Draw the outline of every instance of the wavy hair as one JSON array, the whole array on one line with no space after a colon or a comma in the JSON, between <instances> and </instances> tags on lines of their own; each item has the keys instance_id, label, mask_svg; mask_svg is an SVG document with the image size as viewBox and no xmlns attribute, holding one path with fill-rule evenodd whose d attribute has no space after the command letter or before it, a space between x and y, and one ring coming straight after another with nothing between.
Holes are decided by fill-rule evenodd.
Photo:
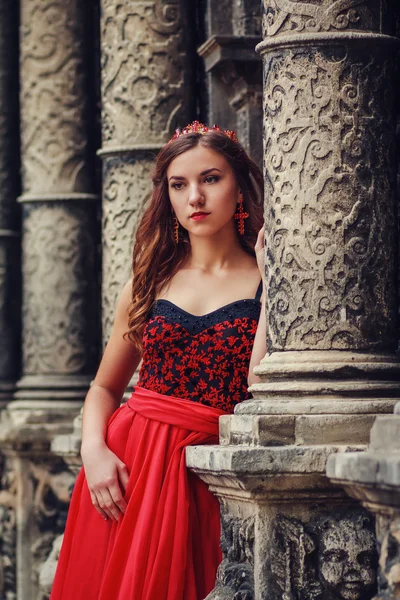
<instances>
[{"instance_id":1,"label":"wavy hair","mask_svg":"<svg viewBox=\"0 0 400 600\"><path fill-rule=\"evenodd\" d=\"M254 248L259 230L263 222L263 177L260 169L248 155L240 143L229 138L222 132L212 130L204 134L196 133L186 134L170 142L159 153L156 160L155 170L152 178L153 188L149 203L138 227L133 252L132 266L133 272L132 299L128 312L128 330L124 336L130 340L138 350L142 351L142 332L158 292L164 287L184 264L190 252L189 234L183 227L179 226L179 244L174 243L173 213L168 191L167 170L172 161L181 154L197 146L202 146L219 153L225 158L232 168L243 197L243 208L250 215L245 224L245 234L237 236L241 245L250 255L255 255Z\"/></svg>"}]
</instances>

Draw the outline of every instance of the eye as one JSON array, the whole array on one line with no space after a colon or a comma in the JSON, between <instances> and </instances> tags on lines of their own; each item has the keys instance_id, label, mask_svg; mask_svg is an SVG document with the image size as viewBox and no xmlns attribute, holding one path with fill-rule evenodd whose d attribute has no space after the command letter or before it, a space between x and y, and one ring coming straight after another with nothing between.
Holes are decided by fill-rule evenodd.
<instances>
[{"instance_id":1,"label":"eye","mask_svg":"<svg viewBox=\"0 0 400 600\"><path fill-rule=\"evenodd\" d=\"M184 185L182 182L176 182L171 184L171 188L172 188L178 191L182 189L183 189Z\"/></svg>"},{"instance_id":2,"label":"eye","mask_svg":"<svg viewBox=\"0 0 400 600\"><path fill-rule=\"evenodd\" d=\"M209 175L205 177L204 181L207 183L216 183L221 178L217 175Z\"/></svg>"}]
</instances>

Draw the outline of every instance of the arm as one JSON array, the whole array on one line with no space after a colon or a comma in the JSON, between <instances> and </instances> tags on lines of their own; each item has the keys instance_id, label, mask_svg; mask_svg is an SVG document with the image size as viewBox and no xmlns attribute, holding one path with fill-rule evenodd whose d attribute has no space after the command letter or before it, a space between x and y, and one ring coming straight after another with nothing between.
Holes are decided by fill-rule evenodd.
<instances>
[{"instance_id":1,"label":"arm","mask_svg":"<svg viewBox=\"0 0 400 600\"><path fill-rule=\"evenodd\" d=\"M257 330L255 337L249 368L248 381L249 386L260 381L260 378L253 373L254 367L260 364L261 361L267 353L266 338L266 319L265 296L265 280L264 257L264 226L259 232L255 248L257 262L263 283L263 291L261 299L261 310Z\"/></svg>"},{"instance_id":2,"label":"arm","mask_svg":"<svg viewBox=\"0 0 400 600\"><path fill-rule=\"evenodd\" d=\"M261 302L261 311L256 334L255 337L249 368L248 383L249 386L260 381L260 378L253 373L254 367L260 364L261 361L267 353L266 338L266 323L265 300L265 292L263 292Z\"/></svg>"},{"instance_id":3,"label":"arm","mask_svg":"<svg viewBox=\"0 0 400 600\"><path fill-rule=\"evenodd\" d=\"M124 392L140 361L140 355L133 345L122 337L128 329L128 310L131 292L131 281L125 285L117 305L113 329L95 378L86 397L83 412L82 441L81 454L91 496L94 506L102 516L117 519L126 508L121 489L125 487L128 479L127 467L110 451L105 442L108 422L112 414L119 406Z\"/></svg>"}]
</instances>

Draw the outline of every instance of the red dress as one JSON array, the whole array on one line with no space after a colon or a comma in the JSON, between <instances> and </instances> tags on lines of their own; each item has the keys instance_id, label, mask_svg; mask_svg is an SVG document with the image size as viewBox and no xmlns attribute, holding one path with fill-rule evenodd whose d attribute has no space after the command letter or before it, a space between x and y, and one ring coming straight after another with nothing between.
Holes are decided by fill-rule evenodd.
<instances>
[{"instance_id":1,"label":"red dress","mask_svg":"<svg viewBox=\"0 0 400 600\"><path fill-rule=\"evenodd\" d=\"M127 511L117 522L103 520L92 505L83 469L78 476L73 493L52 593L51 600L203 600L214 587L216 571L221 558L219 543L219 502L208 490L206 485L185 467L185 446L218 442L218 420L220 415L233 411L234 405L248 397L247 384L248 367L260 310L260 287L256 298L235 302L202 317L193 316L165 300L156 301L144 332L144 353L138 384L129 400L113 414L108 426L107 445L129 468L129 481L126 491Z\"/></svg>"}]
</instances>

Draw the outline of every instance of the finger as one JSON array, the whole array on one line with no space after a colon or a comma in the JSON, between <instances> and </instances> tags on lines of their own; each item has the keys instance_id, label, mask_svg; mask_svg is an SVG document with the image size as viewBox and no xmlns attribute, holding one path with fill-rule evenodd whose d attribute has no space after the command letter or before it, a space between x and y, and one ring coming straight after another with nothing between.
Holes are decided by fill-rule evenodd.
<instances>
[{"instance_id":1,"label":"finger","mask_svg":"<svg viewBox=\"0 0 400 600\"><path fill-rule=\"evenodd\" d=\"M119 509L122 513L125 513L127 505L125 500L123 497L121 489L118 485L114 485L116 486L111 486L109 489L110 495L114 503Z\"/></svg>"},{"instance_id":2,"label":"finger","mask_svg":"<svg viewBox=\"0 0 400 600\"><path fill-rule=\"evenodd\" d=\"M101 507L112 520L118 521L121 513L120 509L116 506L111 496L110 492L108 488L101 489L102 502L100 504Z\"/></svg>"},{"instance_id":3,"label":"finger","mask_svg":"<svg viewBox=\"0 0 400 600\"><path fill-rule=\"evenodd\" d=\"M125 464L121 463L122 464L117 465L119 481L121 485L123 492L125 492L129 481L129 473L128 469Z\"/></svg>"},{"instance_id":4,"label":"finger","mask_svg":"<svg viewBox=\"0 0 400 600\"><path fill-rule=\"evenodd\" d=\"M99 502L94 492L90 491L90 494L92 502L93 505L96 510L103 519L108 520L108 516L106 514L101 508L99 504Z\"/></svg>"},{"instance_id":5,"label":"finger","mask_svg":"<svg viewBox=\"0 0 400 600\"><path fill-rule=\"evenodd\" d=\"M265 227L263 226L259 231L256 243L256 247L257 249L261 249L264 245L264 241Z\"/></svg>"}]
</instances>

